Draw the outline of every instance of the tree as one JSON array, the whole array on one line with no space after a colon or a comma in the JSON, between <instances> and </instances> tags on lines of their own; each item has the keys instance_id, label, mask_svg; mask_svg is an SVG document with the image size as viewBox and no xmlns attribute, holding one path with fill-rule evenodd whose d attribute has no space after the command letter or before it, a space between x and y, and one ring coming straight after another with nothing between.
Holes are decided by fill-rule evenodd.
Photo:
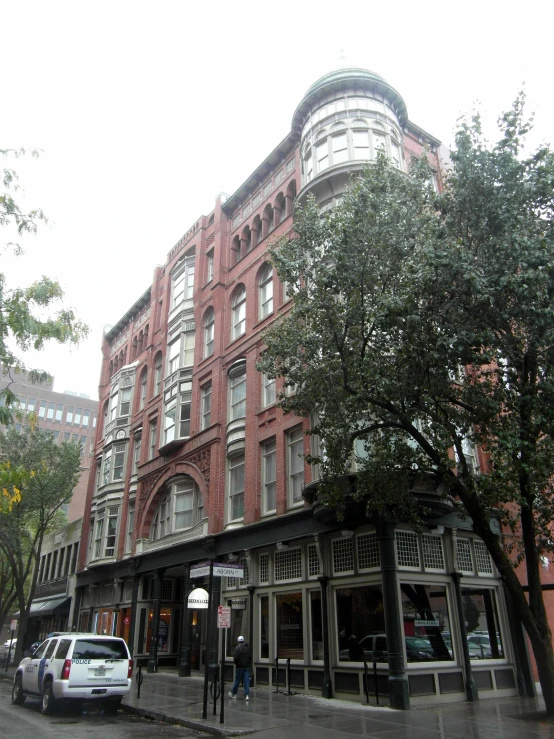
<instances>
[{"instance_id":1,"label":"tree","mask_svg":"<svg viewBox=\"0 0 554 739\"><path fill-rule=\"evenodd\" d=\"M49 433L35 426L26 424L20 434L12 429L0 435L0 461L19 470L20 500L13 505L11 512L0 516L0 562L8 564L10 572L5 576L13 581L16 602L20 612L16 659L20 657L25 631L37 581L42 545L45 536L63 523L62 507L69 502L80 475L80 446L72 442L64 442L59 446ZM7 597L5 606L3 598L2 608L7 607L9 612L12 603Z\"/></svg>"},{"instance_id":2,"label":"tree","mask_svg":"<svg viewBox=\"0 0 554 739\"><path fill-rule=\"evenodd\" d=\"M26 288L8 288L4 274L0 273L0 363L11 379L25 368L24 362L12 351L11 344L23 351L30 349L41 350L48 340L73 344L77 343L88 334L88 328L76 318L73 309L61 308L50 314L47 312L59 305L63 297L63 291L57 281L44 276ZM18 175L14 168L4 167L0 170L3 189L0 193L0 226L7 228L8 232L18 238L26 234L36 234L40 222L46 222L45 214L39 209L24 211L15 198L20 191ZM11 407L17 399L7 385L0 393L0 398L5 403L0 408L0 424L8 423L12 417ZM26 150L12 150L0 149L0 156L6 158L23 156ZM39 382L47 378L47 372L30 369L29 379ZM19 241L8 241L4 247L13 249L16 254L23 253ZM35 150L30 153L36 157L40 153Z\"/></svg>"},{"instance_id":3,"label":"tree","mask_svg":"<svg viewBox=\"0 0 554 739\"><path fill-rule=\"evenodd\" d=\"M406 177L382 157L354 182L339 207L323 214L309 198L295 214L295 238L278 243L270 252L279 275L294 296L291 310L265 332L267 350L257 368L271 376L280 376L296 392L279 395L282 409L313 418L310 432L318 439L322 453L314 456L322 472L318 498L342 514L348 495L364 501L368 516L390 510L400 519L418 524L421 512L412 493L414 479L432 479L437 489L460 500L477 533L485 543L511 595L515 611L529 635L548 713L554 714L554 654L540 580L540 558L553 552L554 406L554 252L553 216L554 154L546 145L527 155L523 146L530 127L524 118L522 95L499 121L501 136L493 146L484 139L479 116L460 122L444 192L436 196L428 185L429 169L423 160ZM486 451L488 474L475 474L467 451L476 444ZM492 511L497 508L507 533L499 538L489 526ZM518 580L513 565L523 562L527 574L528 598ZM355 487L343 485L354 461L357 469Z\"/></svg>"}]
</instances>

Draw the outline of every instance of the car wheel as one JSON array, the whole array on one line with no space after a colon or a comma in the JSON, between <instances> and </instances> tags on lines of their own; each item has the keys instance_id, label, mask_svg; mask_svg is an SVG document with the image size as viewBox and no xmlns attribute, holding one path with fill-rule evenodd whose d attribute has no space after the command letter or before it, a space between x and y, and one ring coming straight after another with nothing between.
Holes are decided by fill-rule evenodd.
<instances>
[{"instance_id":1,"label":"car wheel","mask_svg":"<svg viewBox=\"0 0 554 739\"><path fill-rule=\"evenodd\" d=\"M48 715L52 714L54 710L55 706L55 697L53 691L52 681L48 680L45 684L43 690L41 706L41 713Z\"/></svg>"},{"instance_id":2,"label":"car wheel","mask_svg":"<svg viewBox=\"0 0 554 739\"><path fill-rule=\"evenodd\" d=\"M122 698L117 698L119 699L114 699L106 700L104 704L104 712L109 715L115 715L120 707Z\"/></svg>"},{"instance_id":3,"label":"car wheel","mask_svg":"<svg viewBox=\"0 0 554 739\"><path fill-rule=\"evenodd\" d=\"M22 684L22 679L20 674L16 675L12 689L12 703L16 705L20 705L24 703L26 697L23 693Z\"/></svg>"}]
</instances>

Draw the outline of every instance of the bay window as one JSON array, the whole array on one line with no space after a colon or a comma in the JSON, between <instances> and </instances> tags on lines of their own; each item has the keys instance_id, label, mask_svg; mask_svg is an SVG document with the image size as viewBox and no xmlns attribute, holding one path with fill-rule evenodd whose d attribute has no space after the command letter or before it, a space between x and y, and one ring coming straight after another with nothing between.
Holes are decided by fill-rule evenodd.
<instances>
[{"instance_id":1,"label":"bay window","mask_svg":"<svg viewBox=\"0 0 554 739\"><path fill-rule=\"evenodd\" d=\"M194 526L202 520L204 516L203 501L201 492L192 478L188 477L180 477L171 482L167 491L163 496L156 510L151 532L151 540L157 540L176 532L188 529Z\"/></svg>"},{"instance_id":2,"label":"bay window","mask_svg":"<svg viewBox=\"0 0 554 739\"><path fill-rule=\"evenodd\" d=\"M229 520L234 521L244 518L244 473L245 459L244 454L239 454L232 457L228 460L228 468L229 512Z\"/></svg>"}]
</instances>

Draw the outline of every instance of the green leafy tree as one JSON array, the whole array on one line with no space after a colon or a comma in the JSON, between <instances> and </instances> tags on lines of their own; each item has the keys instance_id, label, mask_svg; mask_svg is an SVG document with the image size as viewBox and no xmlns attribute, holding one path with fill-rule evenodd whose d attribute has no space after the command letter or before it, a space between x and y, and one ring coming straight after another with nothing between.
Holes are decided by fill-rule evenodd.
<instances>
[{"instance_id":1,"label":"green leafy tree","mask_svg":"<svg viewBox=\"0 0 554 739\"><path fill-rule=\"evenodd\" d=\"M283 410L312 418L311 430L325 454L314 455L322 476L317 499L342 514L349 497L363 499L368 516L391 511L400 519L418 525L421 513L412 491L419 480L432 481L436 489L459 500L485 543L511 595L513 606L531 641L548 713L554 714L554 654L540 580L540 557L551 558L554 542L552 533L554 462L554 155L546 145L528 154L523 147L530 126L523 117L522 95L500 120L500 138L493 146L484 139L478 114L459 125L444 194L435 196L428 184L429 170L423 160L406 177L382 157L354 182L341 204L325 214L308 198L295 215L296 237L272 248L272 257L280 277L293 295L292 308L265 333L267 350L258 368L272 376L281 376L294 393L279 396ZM476 444L487 452L487 474L475 474L469 452ZM507 533L496 537L489 525L492 509L498 509ZM514 565L524 564L529 589L528 598L518 580ZM354 463L357 471L354 486L350 475Z\"/></svg>"},{"instance_id":2,"label":"green leafy tree","mask_svg":"<svg viewBox=\"0 0 554 739\"><path fill-rule=\"evenodd\" d=\"M65 519L61 508L70 501L80 473L80 446L72 442L64 442L59 446L49 433L35 426L26 424L20 434L12 429L0 435L0 462L22 471L18 479L20 494L19 502L14 503L10 512L0 516L0 545L1 561L8 564L10 572L5 577L12 580L15 594L10 606L15 602L20 610L16 659L20 656L32 601L36 586L43 539L49 533L64 523Z\"/></svg>"},{"instance_id":3,"label":"green leafy tree","mask_svg":"<svg viewBox=\"0 0 554 739\"><path fill-rule=\"evenodd\" d=\"M78 343L88 332L88 328L77 319L72 309L59 307L63 298L63 291L57 281L44 276L27 287L8 287L4 273L0 273L0 363L4 372L12 379L25 368L22 359L16 354L17 350L42 349L49 340L72 344ZM36 233L40 223L46 223L46 216L41 209L23 210L16 198L21 193L18 175L15 169L5 166L0 169L2 188L0 192L0 224L14 239L5 243L4 248L11 249L17 254L22 253L19 237ZM13 415L11 409L16 399L9 386L0 392L4 404L0 408L0 424L8 423ZM25 150L12 150L0 149L0 156L5 159L16 158L25 154ZM39 382L47 378L47 373L31 368L28 373L31 380ZM34 149L30 154L36 157L40 153Z\"/></svg>"}]
</instances>

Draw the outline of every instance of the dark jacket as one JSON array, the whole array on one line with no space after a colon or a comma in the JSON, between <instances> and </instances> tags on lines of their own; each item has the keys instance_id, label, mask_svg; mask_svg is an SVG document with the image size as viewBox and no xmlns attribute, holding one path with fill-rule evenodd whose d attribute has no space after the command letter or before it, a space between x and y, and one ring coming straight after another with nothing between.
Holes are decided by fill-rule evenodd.
<instances>
[{"instance_id":1,"label":"dark jacket","mask_svg":"<svg viewBox=\"0 0 554 739\"><path fill-rule=\"evenodd\" d=\"M236 648L234 654L234 661L235 665L239 668L248 668L252 660L251 652L249 647L244 643L240 643Z\"/></svg>"}]
</instances>

